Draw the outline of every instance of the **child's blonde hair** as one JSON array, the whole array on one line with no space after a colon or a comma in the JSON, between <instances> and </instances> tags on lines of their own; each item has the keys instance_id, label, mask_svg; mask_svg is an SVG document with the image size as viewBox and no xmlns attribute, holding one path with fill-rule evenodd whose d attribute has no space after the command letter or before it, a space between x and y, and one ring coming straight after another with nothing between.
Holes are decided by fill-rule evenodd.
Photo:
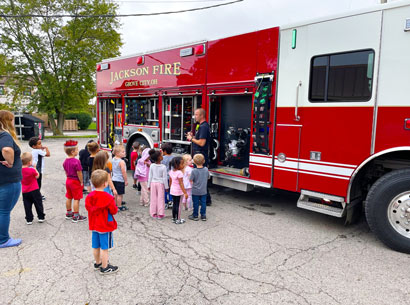
<instances>
[{"instance_id":1,"label":"child's blonde hair","mask_svg":"<svg viewBox=\"0 0 410 305\"><path fill-rule=\"evenodd\" d=\"M93 172L91 176L91 181L94 187L97 188L103 187L105 183L108 182L108 173L104 170L98 169L94 171Z\"/></svg>"},{"instance_id":2,"label":"child's blonde hair","mask_svg":"<svg viewBox=\"0 0 410 305\"><path fill-rule=\"evenodd\" d=\"M29 152L24 152L21 156L21 160L23 165L28 165L32 159L32 154Z\"/></svg>"},{"instance_id":3,"label":"child's blonde hair","mask_svg":"<svg viewBox=\"0 0 410 305\"><path fill-rule=\"evenodd\" d=\"M184 154L182 157L183 159L186 163L191 160L192 160L192 158L190 154Z\"/></svg>"},{"instance_id":4,"label":"child's blonde hair","mask_svg":"<svg viewBox=\"0 0 410 305\"><path fill-rule=\"evenodd\" d=\"M121 144L119 145L115 145L113 149L113 155L115 156L120 152L125 150L124 146Z\"/></svg>"},{"instance_id":5,"label":"child's blonde hair","mask_svg":"<svg viewBox=\"0 0 410 305\"><path fill-rule=\"evenodd\" d=\"M185 154L182 156L184 163L184 169L187 165L188 167L188 163L191 159L192 161L192 158L190 154Z\"/></svg>"},{"instance_id":6,"label":"child's blonde hair","mask_svg":"<svg viewBox=\"0 0 410 305\"><path fill-rule=\"evenodd\" d=\"M204 154L195 154L193 160L195 164L201 166L205 163L205 159L203 155Z\"/></svg>"},{"instance_id":7,"label":"child's blonde hair","mask_svg":"<svg viewBox=\"0 0 410 305\"><path fill-rule=\"evenodd\" d=\"M138 155L141 156L143 151L146 147L144 144L140 144L138 150Z\"/></svg>"}]
</instances>

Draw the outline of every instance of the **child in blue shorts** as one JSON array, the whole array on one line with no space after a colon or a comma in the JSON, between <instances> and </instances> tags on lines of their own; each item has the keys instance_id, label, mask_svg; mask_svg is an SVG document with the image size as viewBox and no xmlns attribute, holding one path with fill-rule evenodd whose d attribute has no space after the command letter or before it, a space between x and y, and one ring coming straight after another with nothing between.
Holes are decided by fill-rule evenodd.
<instances>
[{"instance_id":1,"label":"child in blue shorts","mask_svg":"<svg viewBox=\"0 0 410 305\"><path fill-rule=\"evenodd\" d=\"M110 274L118 271L118 267L108 264L108 249L113 248L113 232L117 227L117 223L113 216L117 213L118 209L113 196L103 190L108 186L109 177L107 172L103 170L97 169L91 174L91 181L95 189L86 197L85 205L88 212L89 224L89 228L92 232L92 245L95 262L94 267L95 270L99 270L101 274Z\"/></svg>"}]
</instances>

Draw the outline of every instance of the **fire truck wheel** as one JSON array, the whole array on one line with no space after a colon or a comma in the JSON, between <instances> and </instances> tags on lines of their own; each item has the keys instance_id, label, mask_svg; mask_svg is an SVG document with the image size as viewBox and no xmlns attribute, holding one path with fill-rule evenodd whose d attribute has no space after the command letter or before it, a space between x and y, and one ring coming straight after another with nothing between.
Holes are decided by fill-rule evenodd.
<instances>
[{"instance_id":1,"label":"fire truck wheel","mask_svg":"<svg viewBox=\"0 0 410 305\"><path fill-rule=\"evenodd\" d=\"M402 169L393 171L383 176L374 183L367 196L365 210L367 221L371 229L381 241L394 250L406 253L410 253L410 169Z\"/></svg>"},{"instance_id":2,"label":"fire truck wheel","mask_svg":"<svg viewBox=\"0 0 410 305\"><path fill-rule=\"evenodd\" d=\"M131 145L129 145L128 150L127 159L130 161L127 163L130 163L131 157L131 153L133 150L132 143L134 143L134 141L137 141L141 144L139 145L144 145L147 149L147 147L150 148L150 146L147 140L141 136L133 139L132 140ZM128 168L130 168L130 164L128 164Z\"/></svg>"}]
</instances>

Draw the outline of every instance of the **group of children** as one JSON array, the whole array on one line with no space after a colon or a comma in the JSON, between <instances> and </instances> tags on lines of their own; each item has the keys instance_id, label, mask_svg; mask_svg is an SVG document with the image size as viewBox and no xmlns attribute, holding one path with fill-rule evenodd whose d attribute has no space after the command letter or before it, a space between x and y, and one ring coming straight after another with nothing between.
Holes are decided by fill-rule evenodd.
<instances>
[{"instance_id":1,"label":"group of children","mask_svg":"<svg viewBox=\"0 0 410 305\"><path fill-rule=\"evenodd\" d=\"M140 203L144 206L150 205L150 215L154 218L162 220L165 216L164 211L172 204L172 221L176 224L181 224L185 222L181 215L182 206L185 210L192 209L194 212L188 217L193 220L199 220L198 213L199 204L201 207L201 219L206 222L206 198L207 190L206 188L209 177L208 169L203 166L205 160L202 154L195 155L193 160L189 154L181 156L172 156L172 147L170 143L165 143L161 146L161 150L146 148L141 148L138 143L133 143L136 163L134 175L135 180L134 185L138 182L141 187ZM196 168L191 168L194 162Z\"/></svg>"},{"instance_id":2,"label":"group of children","mask_svg":"<svg viewBox=\"0 0 410 305\"><path fill-rule=\"evenodd\" d=\"M112 161L110 161L108 152L100 149L99 144L92 140L87 143L86 147L79 152L77 141L68 140L63 146L67 157L62 164L66 174L66 211L65 218L75 223L87 220L86 216L80 215L79 211L80 201L87 192L85 206L88 212L89 228L92 232L92 247L95 260L94 268L102 274L109 274L117 271L119 267L108 264L108 251L113 245L112 232L117 228L117 224L113 216L119 211L128 210L123 198L128 181L125 160L125 148L121 145L116 145L112 152ZM206 204L207 182L209 175L207 168L203 166L205 160L202 154L195 155L192 161L191 155L172 156L172 147L168 142L162 145L161 150L146 148L136 142L132 145L134 149L131 155L131 165L134 181L133 188L140 190L140 203L144 206L150 206L150 215L154 218L162 220L165 216L165 209L172 205L172 221L177 224L181 224L185 222L181 217L181 207L194 210L189 218L193 220L199 220L198 210L200 205L201 220L206 220ZM22 191L27 224L33 224L32 204L35 206L39 222L45 222L45 217L43 203L44 198L40 192L44 162L43 158L51 155L48 148L43 146L39 138L31 138L29 144L32 148L32 153L26 152L22 154L23 172ZM196 168L191 168L194 162ZM75 158L80 155L79 159Z\"/></svg>"}]
</instances>

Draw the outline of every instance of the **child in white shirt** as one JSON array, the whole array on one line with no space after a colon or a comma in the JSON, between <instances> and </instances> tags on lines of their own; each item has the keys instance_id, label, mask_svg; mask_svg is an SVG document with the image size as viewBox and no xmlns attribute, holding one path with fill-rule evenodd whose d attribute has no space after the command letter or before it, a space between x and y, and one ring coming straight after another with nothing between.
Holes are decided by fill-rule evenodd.
<instances>
[{"instance_id":1,"label":"child in white shirt","mask_svg":"<svg viewBox=\"0 0 410 305\"><path fill-rule=\"evenodd\" d=\"M154 218L161 220L165 217L164 212L164 200L165 190L169 190L168 181L168 171L165 165L160 163L163 159L162 152L154 149L152 149L148 152L153 163L152 162L149 169L148 188L150 195L150 215Z\"/></svg>"},{"instance_id":2,"label":"child in white shirt","mask_svg":"<svg viewBox=\"0 0 410 305\"><path fill-rule=\"evenodd\" d=\"M39 188L40 192L41 191L42 181L42 177L44 170L44 157L50 157L50 152L48 148L48 147L42 145L42 140L38 137L32 137L29 141L29 145L32 149L32 162L35 167L40 175L38 179L37 180ZM42 194L42 199L45 200L45 198Z\"/></svg>"},{"instance_id":3,"label":"child in white shirt","mask_svg":"<svg viewBox=\"0 0 410 305\"><path fill-rule=\"evenodd\" d=\"M184 155L183 156L184 164L184 168L182 171L184 175L183 177L183 181L185 189L188 195L188 198L183 197L182 202L185 210L192 209L192 186L191 182L189 178L191 174L192 170L192 167L191 167L193 163L192 158L190 154L186 154Z\"/></svg>"}]
</instances>

